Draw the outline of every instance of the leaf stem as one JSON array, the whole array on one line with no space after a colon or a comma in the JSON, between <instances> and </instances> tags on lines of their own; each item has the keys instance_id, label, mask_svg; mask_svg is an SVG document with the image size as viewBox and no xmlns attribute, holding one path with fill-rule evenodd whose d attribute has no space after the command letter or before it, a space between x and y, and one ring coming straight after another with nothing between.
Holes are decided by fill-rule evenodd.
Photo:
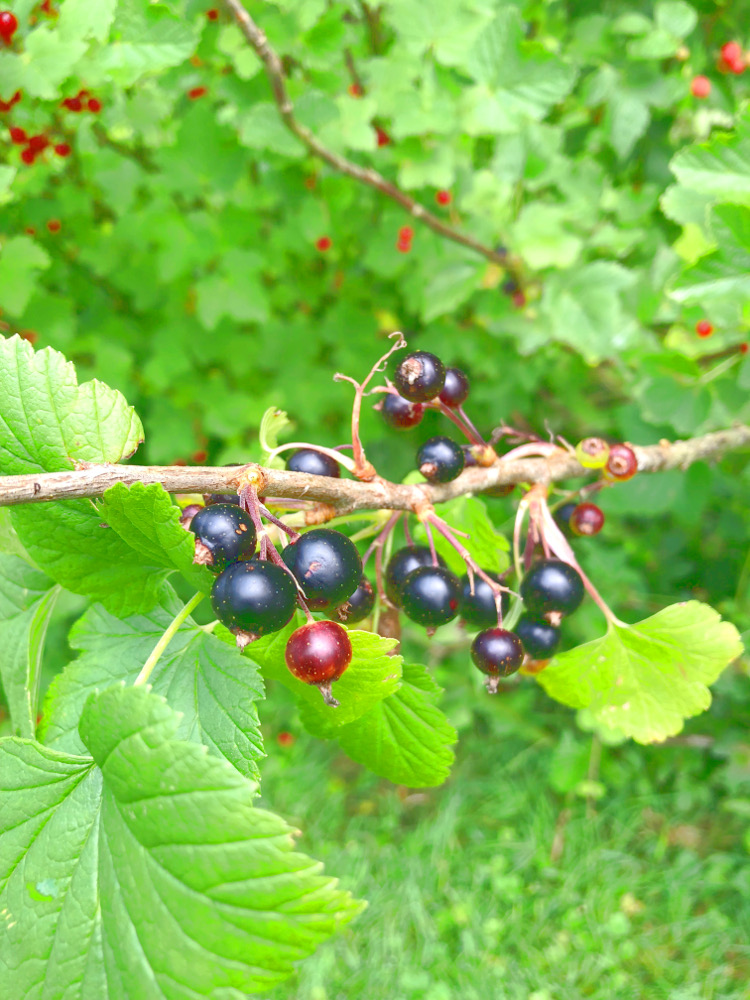
<instances>
[{"instance_id":1,"label":"leaf stem","mask_svg":"<svg viewBox=\"0 0 750 1000\"><path fill-rule=\"evenodd\" d=\"M204 593L198 592L187 603L175 617L160 638L134 682L134 686L146 684L163 653L180 627L205 597Z\"/></svg>"}]
</instances>

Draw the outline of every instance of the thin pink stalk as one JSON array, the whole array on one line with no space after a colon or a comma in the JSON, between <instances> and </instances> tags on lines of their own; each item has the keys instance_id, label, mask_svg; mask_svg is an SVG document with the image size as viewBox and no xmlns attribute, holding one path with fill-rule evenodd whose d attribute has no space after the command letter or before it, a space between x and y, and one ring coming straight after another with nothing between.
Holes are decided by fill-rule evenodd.
<instances>
[{"instance_id":1,"label":"thin pink stalk","mask_svg":"<svg viewBox=\"0 0 750 1000\"><path fill-rule=\"evenodd\" d=\"M424 524L432 559L432 565L436 568L438 565L438 559L433 536L431 527L429 521L425 521Z\"/></svg>"},{"instance_id":2,"label":"thin pink stalk","mask_svg":"<svg viewBox=\"0 0 750 1000\"><path fill-rule=\"evenodd\" d=\"M376 536L366 551L362 561L364 567L369 560L372 554L382 547L387 537L394 528L399 519L404 512L399 511L393 513L379 533Z\"/></svg>"},{"instance_id":3,"label":"thin pink stalk","mask_svg":"<svg viewBox=\"0 0 750 1000\"><path fill-rule=\"evenodd\" d=\"M259 508L260 512L265 519L269 521L289 536L292 542L296 541L300 537L300 533L296 531L274 515L262 504L259 503Z\"/></svg>"},{"instance_id":4,"label":"thin pink stalk","mask_svg":"<svg viewBox=\"0 0 750 1000\"><path fill-rule=\"evenodd\" d=\"M487 444L478 430L464 410L463 406L458 406L457 411L463 421L476 438L476 443L486 446Z\"/></svg>"}]
</instances>

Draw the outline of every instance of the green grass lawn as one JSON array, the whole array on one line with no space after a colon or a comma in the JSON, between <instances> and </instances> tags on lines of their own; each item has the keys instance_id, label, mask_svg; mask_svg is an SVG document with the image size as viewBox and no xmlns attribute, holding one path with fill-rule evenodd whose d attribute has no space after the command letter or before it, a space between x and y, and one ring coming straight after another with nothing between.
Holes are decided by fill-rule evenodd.
<instances>
[{"instance_id":1,"label":"green grass lawn","mask_svg":"<svg viewBox=\"0 0 750 1000\"><path fill-rule=\"evenodd\" d=\"M264 766L263 805L274 808L303 831L300 843L370 907L346 932L301 967L297 978L267 995L269 1000L577 1000L585 996L601 1000L748 1000L750 993L750 842L747 838L750 774L745 749L720 752L687 746L604 748L590 789L601 796L595 801L560 789L577 784L576 770L589 765L591 738L576 729L572 713L556 708L526 680L511 694L473 703L460 691L448 707L462 730L454 774L443 788L414 792L380 781L296 728L297 743L286 749L276 748L276 733L295 724L281 693L274 688L265 709L265 729L272 757ZM710 716L696 721L692 732L729 731L721 716L725 698ZM728 699L750 699L749 680L737 677L727 683Z\"/></svg>"}]
</instances>

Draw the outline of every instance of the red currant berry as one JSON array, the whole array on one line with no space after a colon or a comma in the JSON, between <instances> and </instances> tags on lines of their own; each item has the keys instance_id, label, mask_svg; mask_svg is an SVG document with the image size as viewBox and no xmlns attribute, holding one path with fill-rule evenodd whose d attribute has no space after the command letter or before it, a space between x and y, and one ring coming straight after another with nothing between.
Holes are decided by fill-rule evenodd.
<instances>
[{"instance_id":1,"label":"red currant berry","mask_svg":"<svg viewBox=\"0 0 750 1000\"><path fill-rule=\"evenodd\" d=\"M458 612L461 593L460 581L450 570L439 566L428 565L419 567L406 577L400 593L404 613L413 621L428 628L433 628L445 624L455 618Z\"/></svg>"},{"instance_id":2,"label":"red currant berry","mask_svg":"<svg viewBox=\"0 0 750 1000\"><path fill-rule=\"evenodd\" d=\"M332 241L330 237L326 236L322 236L316 241L315 245L318 250L322 252L326 252L330 249L332 245Z\"/></svg>"},{"instance_id":3,"label":"red currant berry","mask_svg":"<svg viewBox=\"0 0 750 1000\"><path fill-rule=\"evenodd\" d=\"M283 550L282 558L298 581L311 608L318 610L326 610L340 606L354 593L362 577L362 562L356 547L349 537L333 529L319 528L307 532Z\"/></svg>"},{"instance_id":4,"label":"red currant berry","mask_svg":"<svg viewBox=\"0 0 750 1000\"><path fill-rule=\"evenodd\" d=\"M468 396L470 387L467 375L460 369L453 367L446 368L444 386L439 395L439 399L446 405L452 408L460 407L464 403Z\"/></svg>"},{"instance_id":5,"label":"red currant berry","mask_svg":"<svg viewBox=\"0 0 750 1000\"><path fill-rule=\"evenodd\" d=\"M28 141L28 147L36 154L43 152L50 144L50 140L42 134L38 134L30 137Z\"/></svg>"},{"instance_id":6,"label":"red currant berry","mask_svg":"<svg viewBox=\"0 0 750 1000\"><path fill-rule=\"evenodd\" d=\"M69 156L72 150L70 145L66 143L59 143L54 146L54 152L62 158Z\"/></svg>"},{"instance_id":7,"label":"red currant berry","mask_svg":"<svg viewBox=\"0 0 750 1000\"><path fill-rule=\"evenodd\" d=\"M739 43L735 41L731 41L722 45L720 52L722 59L728 64L732 64L739 63L743 58L743 52Z\"/></svg>"},{"instance_id":8,"label":"red currant berry","mask_svg":"<svg viewBox=\"0 0 750 1000\"><path fill-rule=\"evenodd\" d=\"M18 28L18 21L15 15L9 11L0 11L0 37L6 44L10 44L13 37Z\"/></svg>"},{"instance_id":9,"label":"red currant berry","mask_svg":"<svg viewBox=\"0 0 750 1000\"><path fill-rule=\"evenodd\" d=\"M414 231L412 227L408 226L402 226L398 231L398 236L400 241L407 242L411 241L414 235Z\"/></svg>"},{"instance_id":10,"label":"red currant berry","mask_svg":"<svg viewBox=\"0 0 750 1000\"><path fill-rule=\"evenodd\" d=\"M36 155L31 148L27 147L21 151L21 158L24 163L28 165L32 165L34 163Z\"/></svg>"},{"instance_id":11,"label":"red currant berry","mask_svg":"<svg viewBox=\"0 0 750 1000\"><path fill-rule=\"evenodd\" d=\"M339 703L332 695L331 685L340 678L351 662L352 656L352 647L346 628L335 622L323 620L309 623L295 630L288 640L285 651L286 664L293 675L305 683L318 687L327 705L337 707Z\"/></svg>"},{"instance_id":12,"label":"red currant berry","mask_svg":"<svg viewBox=\"0 0 750 1000\"><path fill-rule=\"evenodd\" d=\"M408 253L412 250L412 245L410 241L406 241L398 240L396 244L396 248L398 252L403 253Z\"/></svg>"},{"instance_id":13,"label":"red currant berry","mask_svg":"<svg viewBox=\"0 0 750 1000\"><path fill-rule=\"evenodd\" d=\"M213 8L206 11L206 16L208 20L213 21L217 21L219 18L219 13L218 9Z\"/></svg>"},{"instance_id":14,"label":"red currant berry","mask_svg":"<svg viewBox=\"0 0 750 1000\"><path fill-rule=\"evenodd\" d=\"M445 436L436 436L429 439L421 445L417 452L416 460L419 471L429 482L436 483L448 482L458 477L463 470L465 459L461 446Z\"/></svg>"},{"instance_id":15,"label":"red currant berry","mask_svg":"<svg viewBox=\"0 0 750 1000\"><path fill-rule=\"evenodd\" d=\"M711 81L705 76L699 75L694 77L691 83L691 92L694 97L702 99L709 96L712 88Z\"/></svg>"},{"instance_id":16,"label":"red currant berry","mask_svg":"<svg viewBox=\"0 0 750 1000\"><path fill-rule=\"evenodd\" d=\"M445 368L441 360L433 354L423 351L418 351L407 356L397 367L394 376L394 383L401 396L412 402L427 402L438 396L445 384Z\"/></svg>"},{"instance_id":17,"label":"red currant berry","mask_svg":"<svg viewBox=\"0 0 750 1000\"><path fill-rule=\"evenodd\" d=\"M696 332L699 337L706 338L710 336L713 333L714 329L713 325L707 320L704 319L697 322L695 328Z\"/></svg>"},{"instance_id":18,"label":"red currant berry","mask_svg":"<svg viewBox=\"0 0 750 1000\"><path fill-rule=\"evenodd\" d=\"M588 536L597 534L602 530L605 520L604 514L598 506L592 503L586 502L577 505L572 513L569 523L571 531L578 536Z\"/></svg>"},{"instance_id":19,"label":"red currant berry","mask_svg":"<svg viewBox=\"0 0 750 1000\"><path fill-rule=\"evenodd\" d=\"M750 349L750 345L746 342L740 344L738 349L740 354L747 354Z\"/></svg>"},{"instance_id":20,"label":"red currant berry","mask_svg":"<svg viewBox=\"0 0 750 1000\"><path fill-rule=\"evenodd\" d=\"M28 140L26 132L21 128L15 127L11 127L9 131L12 144L13 143L19 145L25 144Z\"/></svg>"},{"instance_id":21,"label":"red currant berry","mask_svg":"<svg viewBox=\"0 0 750 1000\"><path fill-rule=\"evenodd\" d=\"M555 625L562 616L573 613L580 605L584 596L584 588L582 580L576 569L569 564L557 559L543 559L531 567L521 583L520 593L527 610L537 616L544 617Z\"/></svg>"},{"instance_id":22,"label":"red currant berry","mask_svg":"<svg viewBox=\"0 0 750 1000\"><path fill-rule=\"evenodd\" d=\"M102 109L102 104L100 100L96 98L90 98L87 103L88 111L95 114L99 113ZM206 88L203 88L203 92L206 93ZM194 96L201 96L199 93ZM201 89L200 87L195 89Z\"/></svg>"},{"instance_id":23,"label":"red currant berry","mask_svg":"<svg viewBox=\"0 0 750 1000\"><path fill-rule=\"evenodd\" d=\"M364 91L361 85L357 83L351 83L348 88L348 92L351 96L355 98L359 98L363 96Z\"/></svg>"},{"instance_id":24,"label":"red currant berry","mask_svg":"<svg viewBox=\"0 0 750 1000\"><path fill-rule=\"evenodd\" d=\"M375 126L376 137L377 141L377 146L382 147L388 145L391 141L390 137L386 131L379 126Z\"/></svg>"},{"instance_id":25,"label":"red currant berry","mask_svg":"<svg viewBox=\"0 0 750 1000\"><path fill-rule=\"evenodd\" d=\"M513 294L512 299L513 306L516 308L523 308L527 304L527 300L526 296L524 292L519 290Z\"/></svg>"},{"instance_id":26,"label":"red currant berry","mask_svg":"<svg viewBox=\"0 0 750 1000\"><path fill-rule=\"evenodd\" d=\"M207 92L207 87L203 86L199 86L189 89L186 96L191 100L196 100L204 96Z\"/></svg>"},{"instance_id":27,"label":"red currant berry","mask_svg":"<svg viewBox=\"0 0 750 1000\"><path fill-rule=\"evenodd\" d=\"M437 203L442 206L446 206L450 204L452 200L452 195L450 191L444 190L439 190L436 194L435 198Z\"/></svg>"},{"instance_id":28,"label":"red currant berry","mask_svg":"<svg viewBox=\"0 0 750 1000\"><path fill-rule=\"evenodd\" d=\"M380 406L380 411L386 423L397 429L408 429L417 425L421 422L424 412L424 404L411 402L395 393L387 393L384 397Z\"/></svg>"},{"instance_id":29,"label":"red currant berry","mask_svg":"<svg viewBox=\"0 0 750 1000\"><path fill-rule=\"evenodd\" d=\"M249 515L238 506L230 504L215 504L203 508L193 516L189 529L196 535L194 563L207 566L218 572L222 571L227 565L243 559L250 559L255 552L256 542L256 530Z\"/></svg>"},{"instance_id":30,"label":"red currant berry","mask_svg":"<svg viewBox=\"0 0 750 1000\"><path fill-rule=\"evenodd\" d=\"M260 636L278 631L291 620L296 606L297 590L293 580L283 568L261 560L245 560L231 564L216 578L211 591L211 605L219 621L234 633L240 650Z\"/></svg>"},{"instance_id":31,"label":"red currant berry","mask_svg":"<svg viewBox=\"0 0 750 1000\"><path fill-rule=\"evenodd\" d=\"M56 219L52 219L47 222L47 228L50 233L58 233L61 229L61 221Z\"/></svg>"},{"instance_id":32,"label":"red currant berry","mask_svg":"<svg viewBox=\"0 0 750 1000\"><path fill-rule=\"evenodd\" d=\"M610 446L609 456L603 472L604 478L610 481L622 482L631 479L638 470L637 458L633 450L626 444L615 444Z\"/></svg>"},{"instance_id":33,"label":"red currant berry","mask_svg":"<svg viewBox=\"0 0 750 1000\"><path fill-rule=\"evenodd\" d=\"M284 747L288 747L293 745L295 741L295 738L293 734L287 731L280 731L277 737L277 741L280 746Z\"/></svg>"},{"instance_id":34,"label":"red currant berry","mask_svg":"<svg viewBox=\"0 0 750 1000\"><path fill-rule=\"evenodd\" d=\"M75 113L81 112L83 108L83 104L80 98L76 97L72 98L68 98L62 101L62 106L68 110Z\"/></svg>"},{"instance_id":35,"label":"red currant berry","mask_svg":"<svg viewBox=\"0 0 750 1000\"><path fill-rule=\"evenodd\" d=\"M499 678L509 676L517 671L523 663L524 649L521 641L515 633L495 626L478 633L472 644L471 651L472 660L477 668L488 676L487 689L490 693L497 693Z\"/></svg>"},{"instance_id":36,"label":"red currant berry","mask_svg":"<svg viewBox=\"0 0 750 1000\"><path fill-rule=\"evenodd\" d=\"M386 594L390 602L396 607L402 607L401 592L406 579L415 570L420 567L433 565L431 550L425 546L410 545L400 549L393 554L387 565L385 576L385 584ZM444 560L438 554L438 562L439 566L445 566Z\"/></svg>"},{"instance_id":37,"label":"red currant berry","mask_svg":"<svg viewBox=\"0 0 750 1000\"><path fill-rule=\"evenodd\" d=\"M367 577L363 576L357 588L344 604L337 610L336 615L339 621L344 622L350 625L361 621L370 615L375 605L375 591Z\"/></svg>"},{"instance_id":38,"label":"red currant berry","mask_svg":"<svg viewBox=\"0 0 750 1000\"><path fill-rule=\"evenodd\" d=\"M291 455L286 464L289 471L304 473L333 478L340 478L340 466L338 462L326 453L320 452L312 448L300 448Z\"/></svg>"}]
</instances>

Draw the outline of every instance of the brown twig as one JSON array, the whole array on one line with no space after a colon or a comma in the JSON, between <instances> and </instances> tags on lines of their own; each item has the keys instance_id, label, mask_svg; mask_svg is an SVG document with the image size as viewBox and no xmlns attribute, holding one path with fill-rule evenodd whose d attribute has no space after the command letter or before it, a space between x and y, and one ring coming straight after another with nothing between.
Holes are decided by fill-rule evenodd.
<instances>
[{"instance_id":1,"label":"brown twig","mask_svg":"<svg viewBox=\"0 0 750 1000\"><path fill-rule=\"evenodd\" d=\"M506 253L501 253L450 226L374 169L361 166L332 151L322 144L312 131L298 121L284 81L284 69L280 57L270 45L266 36L249 14L240 0L225 0L226 5L236 20L244 36L263 63L279 113L285 125L312 154L322 159L334 169L378 191L399 204L416 220L420 221L439 235L472 250L504 268L513 277L521 283L521 262Z\"/></svg>"},{"instance_id":2,"label":"brown twig","mask_svg":"<svg viewBox=\"0 0 750 1000\"><path fill-rule=\"evenodd\" d=\"M454 481L441 484L396 484L379 478L370 482L316 476L253 465L222 467L155 466L79 463L75 469L59 472L0 477L0 506L99 496L118 482L127 485L160 483L170 493L219 493L236 492L238 483L251 480L259 495L309 500L330 505L337 515L360 510L417 510L470 493L479 493L494 486L524 483L549 483L590 475L570 452L560 448L545 458L498 459L492 466L468 468ZM634 446L641 474L675 469L685 469L696 461L717 459L726 452L750 447L750 425L739 426L682 441L667 441L644 447Z\"/></svg>"}]
</instances>

